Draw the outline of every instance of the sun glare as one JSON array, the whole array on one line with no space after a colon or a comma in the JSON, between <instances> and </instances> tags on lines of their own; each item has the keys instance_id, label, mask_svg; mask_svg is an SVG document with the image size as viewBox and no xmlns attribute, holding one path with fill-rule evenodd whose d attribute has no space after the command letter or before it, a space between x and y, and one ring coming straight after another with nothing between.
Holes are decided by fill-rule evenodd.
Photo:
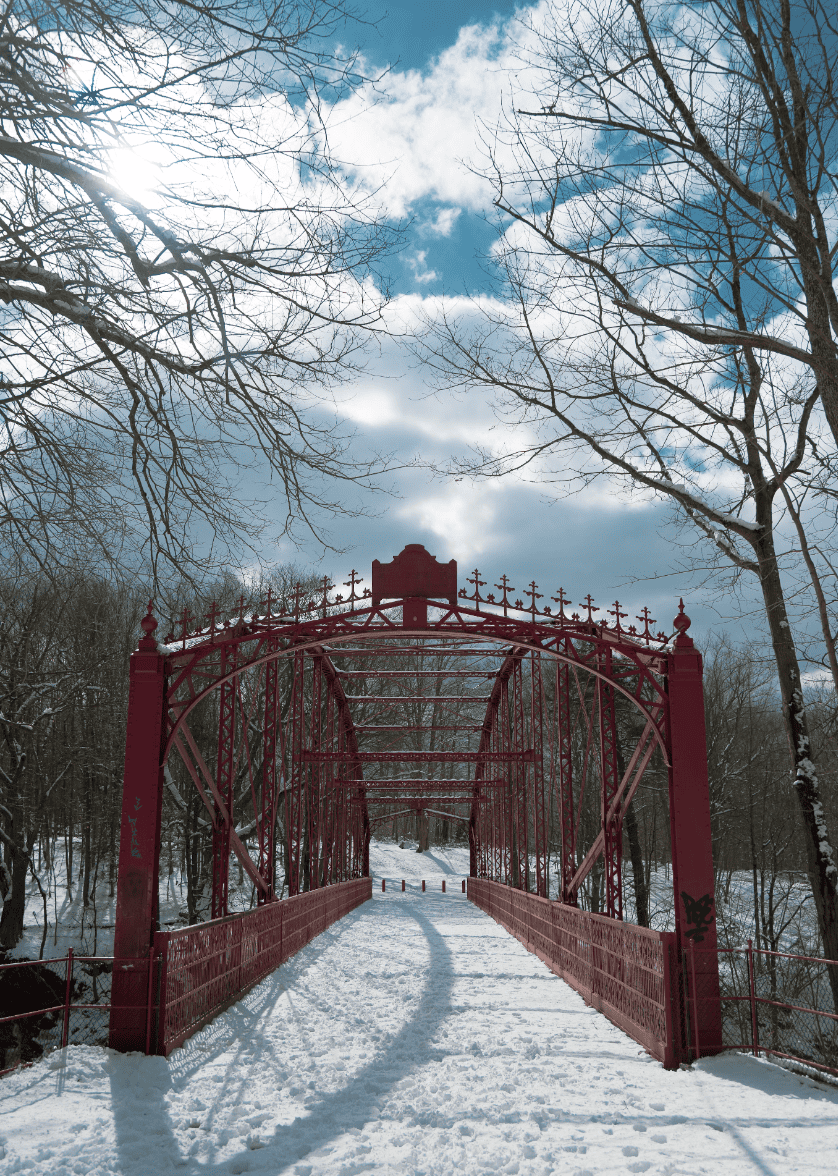
<instances>
[{"instance_id":1,"label":"sun glare","mask_svg":"<svg viewBox=\"0 0 838 1176\"><path fill-rule=\"evenodd\" d=\"M154 204L158 189L159 177L158 169L148 158L129 148L121 148L113 151L110 156L110 177L125 193L146 205Z\"/></svg>"}]
</instances>

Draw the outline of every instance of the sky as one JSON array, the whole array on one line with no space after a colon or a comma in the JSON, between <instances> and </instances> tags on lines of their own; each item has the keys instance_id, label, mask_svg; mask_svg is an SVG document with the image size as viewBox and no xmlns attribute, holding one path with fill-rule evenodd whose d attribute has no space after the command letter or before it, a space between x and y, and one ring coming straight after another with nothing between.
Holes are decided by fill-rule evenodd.
<instances>
[{"instance_id":1,"label":"sky","mask_svg":"<svg viewBox=\"0 0 838 1176\"><path fill-rule=\"evenodd\" d=\"M546 595L562 587L578 602L589 592L605 609L618 599L633 612L648 604L660 627L671 633L679 597L684 596L697 635L726 626L735 640L752 630L752 601L701 587L702 575L679 570L689 557L667 505L646 499L629 501L606 483L556 501L550 487L509 478L490 482L440 477L421 463L444 467L452 457L465 456L480 439L497 441L500 426L489 404L474 396L434 395L429 376L397 341L388 341L372 356L366 376L338 390L338 416L355 434L357 453L390 453L398 470L382 480L391 493L348 497L347 502L371 513L364 518L320 521L343 554L335 555L304 536L278 543L275 558L339 577L353 567L366 575L374 557L386 561L411 542L423 543L439 560L457 559L461 581L476 566L493 582L505 572L520 589L534 579ZM402 251L386 263L394 297L390 318L397 330L431 304L467 307L466 299L488 297L490 285L485 259L499 233L489 183L476 173L485 157L484 140L509 98L511 46L522 33L515 4L395 0L385 6L368 5L365 23L352 28L367 76L382 78L331 109L331 143L356 183L381 193L387 216L408 226Z\"/></svg>"}]
</instances>

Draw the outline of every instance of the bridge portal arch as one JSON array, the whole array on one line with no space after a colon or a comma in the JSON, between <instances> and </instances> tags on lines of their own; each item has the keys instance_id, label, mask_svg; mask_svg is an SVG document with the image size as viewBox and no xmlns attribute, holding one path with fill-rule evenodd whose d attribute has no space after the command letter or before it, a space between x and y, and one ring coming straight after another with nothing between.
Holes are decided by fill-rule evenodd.
<instances>
[{"instance_id":1,"label":"bridge portal arch","mask_svg":"<svg viewBox=\"0 0 838 1176\"><path fill-rule=\"evenodd\" d=\"M374 560L369 588L353 570L341 594L325 579L316 595L297 588L286 601L268 599L224 617L213 604L200 626L184 615L179 632L159 641L151 604L131 664L114 954L121 959L145 960L156 925L162 801L173 771L201 797L211 851L211 917L228 914L230 858L238 859L259 903L369 874L370 828L398 810L444 813L468 826L471 873L574 906L594 869L600 872L603 914L623 919L622 823L656 751L667 781L677 942L715 948L715 917L701 664L681 602L672 637L653 630L647 609L628 627L619 603L600 611L589 596L576 612L561 588L547 603L533 581L519 597L505 575L490 593L478 570L459 587L455 560L443 565L414 543L387 564ZM140 1001L143 968L139 965L114 977L124 1007Z\"/></svg>"}]
</instances>

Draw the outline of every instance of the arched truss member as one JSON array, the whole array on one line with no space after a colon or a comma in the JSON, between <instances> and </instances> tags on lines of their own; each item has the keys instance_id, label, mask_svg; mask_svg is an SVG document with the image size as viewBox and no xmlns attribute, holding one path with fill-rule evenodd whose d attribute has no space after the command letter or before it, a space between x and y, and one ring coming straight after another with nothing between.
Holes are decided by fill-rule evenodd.
<instances>
[{"instance_id":1,"label":"arched truss member","mask_svg":"<svg viewBox=\"0 0 838 1176\"><path fill-rule=\"evenodd\" d=\"M579 615L561 589L547 607L533 582L519 600L505 576L489 595L478 571L458 590L455 561L441 565L419 545L410 545L388 565L374 562L371 592L351 573L347 596L335 595L327 579L313 599L299 589L280 608L269 598L249 614L222 618L214 606L199 628L183 617L180 636L157 642L151 608L142 623L144 635L132 657L114 954L137 959L146 956L155 922L164 770L174 754L206 805L212 829L212 916L226 915L231 852L250 878L259 902L367 874L370 821L386 805L441 811L452 806L467 812L472 873L550 897L573 904L594 863L603 862L605 914L622 919L622 820L656 748L668 773L672 864L678 942L716 946L700 655L687 634L689 620L680 607L674 640L651 633L649 611L643 610L640 629L624 626L619 601L602 621L589 595ZM435 724L429 743L420 720L410 721L397 709L422 704L452 718ZM584 840L582 812L591 813L591 790L596 788L596 833ZM278 855L284 865L282 883L274 876ZM442 693L453 681L459 693Z\"/></svg>"}]
</instances>

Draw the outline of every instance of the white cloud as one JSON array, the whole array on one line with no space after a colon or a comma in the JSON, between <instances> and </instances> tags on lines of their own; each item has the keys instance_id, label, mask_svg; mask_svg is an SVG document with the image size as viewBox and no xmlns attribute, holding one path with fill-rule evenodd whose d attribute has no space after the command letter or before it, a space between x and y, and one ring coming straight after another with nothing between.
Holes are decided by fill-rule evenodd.
<instances>
[{"instance_id":1,"label":"white cloud","mask_svg":"<svg viewBox=\"0 0 838 1176\"><path fill-rule=\"evenodd\" d=\"M446 207L439 210L434 220L419 224L419 231L425 235L446 238L450 236L462 210L455 207Z\"/></svg>"},{"instance_id":2,"label":"white cloud","mask_svg":"<svg viewBox=\"0 0 838 1176\"><path fill-rule=\"evenodd\" d=\"M440 231L452 224L457 209L484 210L491 205L491 186L467 166L480 162L479 119L491 126L500 115L512 50L512 23L462 27L455 44L441 53L425 71L392 71L381 86L367 86L331 109L329 137L336 156L348 160L347 170L369 190L379 190L390 216L405 216L416 201L429 198L447 206L436 220Z\"/></svg>"},{"instance_id":3,"label":"white cloud","mask_svg":"<svg viewBox=\"0 0 838 1176\"><path fill-rule=\"evenodd\" d=\"M436 280L438 275L435 270L429 270L426 265L427 254L427 250L417 250L413 256L407 258L407 262L413 272L414 278L418 283L423 284Z\"/></svg>"},{"instance_id":4,"label":"white cloud","mask_svg":"<svg viewBox=\"0 0 838 1176\"><path fill-rule=\"evenodd\" d=\"M505 489L497 483L472 483L463 481L451 483L437 493L429 493L420 500L409 503L394 512L397 517L439 537L444 559L452 553L460 560L466 562L496 547L501 539L497 529L498 518L505 504Z\"/></svg>"}]
</instances>

